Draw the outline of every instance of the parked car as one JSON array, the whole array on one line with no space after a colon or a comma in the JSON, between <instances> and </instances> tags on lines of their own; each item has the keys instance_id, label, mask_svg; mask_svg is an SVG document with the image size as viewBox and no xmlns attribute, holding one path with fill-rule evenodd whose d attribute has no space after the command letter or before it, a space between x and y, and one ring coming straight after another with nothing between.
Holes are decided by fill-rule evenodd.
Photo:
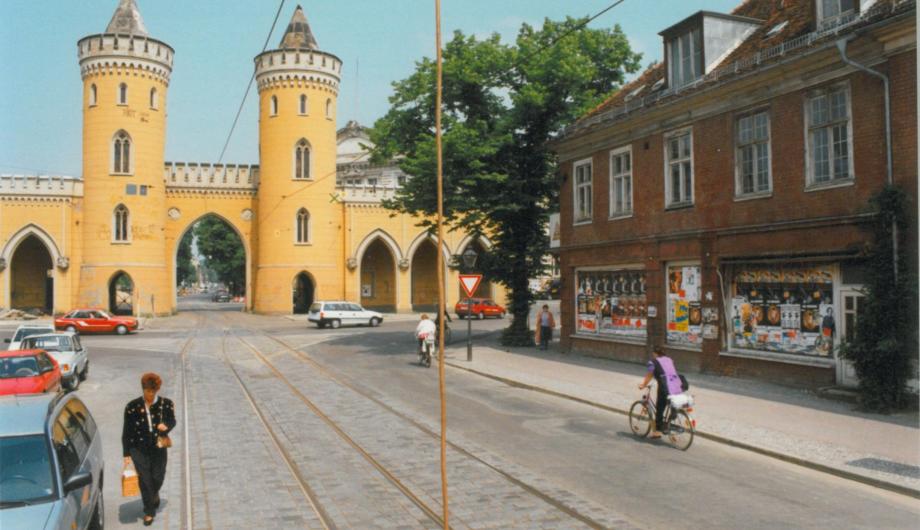
<instances>
[{"instance_id":1,"label":"parked car","mask_svg":"<svg viewBox=\"0 0 920 530\"><path fill-rule=\"evenodd\" d=\"M320 328L324 328L328 325L333 328L338 328L342 325L368 325L372 327L379 326L383 320L383 315L377 312L367 310L357 304L343 301L320 301L312 304L309 309L308 320L314 323Z\"/></svg>"},{"instance_id":2,"label":"parked car","mask_svg":"<svg viewBox=\"0 0 920 530\"><path fill-rule=\"evenodd\" d=\"M43 350L15 350L11 351L0 352L0 395L26 394L56 392L61 389L62 378L60 368L57 362Z\"/></svg>"},{"instance_id":3,"label":"parked car","mask_svg":"<svg viewBox=\"0 0 920 530\"><path fill-rule=\"evenodd\" d=\"M61 332L57 333L29 336L22 341L22 349L39 349L43 350L56 360L60 368L63 386L69 390L76 390L81 381L85 380L88 374L89 365L88 354L77 334L70 332Z\"/></svg>"},{"instance_id":4,"label":"parked car","mask_svg":"<svg viewBox=\"0 0 920 530\"><path fill-rule=\"evenodd\" d=\"M212 302L231 302L231 296L229 292L225 291L217 291L211 298Z\"/></svg>"},{"instance_id":5,"label":"parked car","mask_svg":"<svg viewBox=\"0 0 920 530\"><path fill-rule=\"evenodd\" d=\"M21 341L26 337L32 335L52 333L55 331L53 324L41 323L35 323L31 324L25 324L18 326L12 337L4 340L5 343L9 344L7 350L19 350Z\"/></svg>"},{"instance_id":6,"label":"parked car","mask_svg":"<svg viewBox=\"0 0 920 530\"><path fill-rule=\"evenodd\" d=\"M104 467L101 437L94 420L85 404L74 394L11 396L0 397L0 520L0 528L48 530L75 529L102 530L104 523L103 482Z\"/></svg>"},{"instance_id":7,"label":"parked car","mask_svg":"<svg viewBox=\"0 0 920 530\"><path fill-rule=\"evenodd\" d=\"M96 309L78 309L54 320L55 329L83 333L110 333L114 332L123 335L138 329L138 321L135 317L121 316L113 316L104 311Z\"/></svg>"},{"instance_id":8,"label":"parked car","mask_svg":"<svg viewBox=\"0 0 920 530\"><path fill-rule=\"evenodd\" d=\"M485 298L472 298L472 309L470 312L469 301L470 299L459 300L455 306L455 312L460 319L464 318L470 313L474 317L481 319L488 317L504 318L506 313L506 309L500 305L496 304L493 300Z\"/></svg>"}]
</instances>

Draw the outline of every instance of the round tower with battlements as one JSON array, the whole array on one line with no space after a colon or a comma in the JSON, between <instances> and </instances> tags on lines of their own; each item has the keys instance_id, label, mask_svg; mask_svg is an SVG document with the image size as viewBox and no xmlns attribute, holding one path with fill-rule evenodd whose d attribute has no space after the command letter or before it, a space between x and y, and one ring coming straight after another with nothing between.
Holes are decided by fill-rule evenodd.
<instances>
[{"instance_id":1,"label":"round tower with battlements","mask_svg":"<svg viewBox=\"0 0 920 530\"><path fill-rule=\"evenodd\" d=\"M166 313L173 310L171 276L166 268L164 233L166 214L166 199L163 175L166 122L166 100L174 53L169 45L148 35L135 0L120 0L115 12L104 33L84 37L78 43L78 54L83 86L83 174L85 195L83 217L83 256L77 300L80 305L101 307L117 313Z\"/></svg>"},{"instance_id":2,"label":"round tower with battlements","mask_svg":"<svg viewBox=\"0 0 920 530\"><path fill-rule=\"evenodd\" d=\"M255 57L256 79L259 93L260 169L261 174L258 195L258 255L257 259L255 311L265 313L287 313L305 309L315 298L335 299L344 297L344 274L343 208L336 196L336 110L342 63L338 57L320 50L301 7L297 6L278 48L264 52Z\"/></svg>"}]
</instances>

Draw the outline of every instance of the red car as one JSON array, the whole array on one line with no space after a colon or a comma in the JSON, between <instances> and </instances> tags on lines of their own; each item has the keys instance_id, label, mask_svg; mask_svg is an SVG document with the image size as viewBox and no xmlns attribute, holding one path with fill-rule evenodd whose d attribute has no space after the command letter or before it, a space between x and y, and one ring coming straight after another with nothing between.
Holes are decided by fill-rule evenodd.
<instances>
[{"instance_id":1,"label":"red car","mask_svg":"<svg viewBox=\"0 0 920 530\"><path fill-rule=\"evenodd\" d=\"M491 300L486 298L472 298L472 316L481 319L488 317L504 318L506 312L505 308ZM458 302L455 306L455 312L460 319L466 317L469 310L469 299L465 299Z\"/></svg>"},{"instance_id":2,"label":"red car","mask_svg":"<svg viewBox=\"0 0 920 530\"><path fill-rule=\"evenodd\" d=\"M0 352L0 395L41 393L61 390L61 372L58 363L43 350L13 350Z\"/></svg>"},{"instance_id":3,"label":"red car","mask_svg":"<svg viewBox=\"0 0 920 530\"><path fill-rule=\"evenodd\" d=\"M123 335L138 329L138 322L136 318L110 315L104 311L96 309L78 309L54 320L56 329L82 333L110 333L114 332Z\"/></svg>"}]
</instances>

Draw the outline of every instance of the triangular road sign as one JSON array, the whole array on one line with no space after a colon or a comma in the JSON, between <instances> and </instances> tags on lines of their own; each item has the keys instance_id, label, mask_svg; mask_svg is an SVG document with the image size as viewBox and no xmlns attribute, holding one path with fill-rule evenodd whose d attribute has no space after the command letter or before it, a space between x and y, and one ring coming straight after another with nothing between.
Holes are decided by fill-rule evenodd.
<instances>
[{"instance_id":1,"label":"triangular road sign","mask_svg":"<svg viewBox=\"0 0 920 530\"><path fill-rule=\"evenodd\" d=\"M476 291L482 279L482 274L460 274L459 279L462 286L468 297L472 297Z\"/></svg>"}]
</instances>

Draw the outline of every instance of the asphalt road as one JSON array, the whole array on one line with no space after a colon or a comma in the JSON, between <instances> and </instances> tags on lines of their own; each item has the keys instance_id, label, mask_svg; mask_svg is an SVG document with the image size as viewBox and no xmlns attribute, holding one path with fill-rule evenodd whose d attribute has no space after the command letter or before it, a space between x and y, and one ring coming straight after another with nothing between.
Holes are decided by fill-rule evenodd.
<instances>
[{"instance_id":1,"label":"asphalt road","mask_svg":"<svg viewBox=\"0 0 920 530\"><path fill-rule=\"evenodd\" d=\"M561 399L513 387L455 369L447 369L448 434L452 441L503 470L528 480L547 491L568 491L574 498L609 508L637 526L655 528L917 528L920 505L916 500L697 438L689 452L680 452L666 444L639 440L630 435L625 417ZM106 521L110 528L139 527L139 500L120 498L118 480L121 464L120 431L123 404L139 394L140 373L157 370L167 383L161 394L177 398L181 395L179 351L191 335L201 338L190 351L190 365L204 371L218 366L209 360L221 330L244 330L266 343L268 334L299 348L338 377L403 414L436 426L439 417L437 370L417 367L412 332L414 321L386 321L382 327L319 330L303 322L224 311L185 313L173 320L173 328L150 329L128 336L85 336L84 343L90 348L91 374L79 391L101 428L106 459ZM172 507L156 524L164 528L182 528L179 506L182 498L181 450L173 449L167 481ZM306 408L291 411L290 390L273 382L270 372L250 372L249 385L264 384L253 394L259 405L270 411L270 400L288 400L287 411L304 418L313 414ZM370 431L379 418L347 415L347 411L325 408L330 417ZM193 424L190 429L198 454L213 451L204 432ZM234 364L242 372L255 366L248 351L238 344ZM473 322L474 334L500 329L507 321ZM197 298L185 307L231 309L227 304L213 304ZM465 341L465 322L454 320L454 344ZM275 353L274 361L296 367L296 358ZM325 443L300 430L297 435L311 444ZM11 335L12 328L1 328L0 339ZM190 396L206 396L206 388L196 389ZM234 386L214 386L220 395ZM320 477L314 475L314 487L323 488ZM268 418L269 423L282 421L280 414ZM211 468L217 478L227 470ZM192 381L202 384L193 369ZM227 480L240 477L238 468ZM196 491L195 499L210 492ZM457 491L468 485L453 483ZM279 431L291 428L279 423Z\"/></svg>"}]
</instances>

